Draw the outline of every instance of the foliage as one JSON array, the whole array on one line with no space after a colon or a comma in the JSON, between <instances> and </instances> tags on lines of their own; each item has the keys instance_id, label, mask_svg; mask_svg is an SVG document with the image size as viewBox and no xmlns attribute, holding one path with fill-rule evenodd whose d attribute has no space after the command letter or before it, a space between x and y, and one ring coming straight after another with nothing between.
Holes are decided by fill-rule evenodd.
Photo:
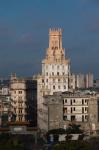
<instances>
[{"instance_id":1,"label":"foliage","mask_svg":"<svg viewBox=\"0 0 99 150\"><path fill-rule=\"evenodd\" d=\"M73 124L69 124L68 128L66 130L61 128L57 129L53 129L48 131L47 134L47 135L52 134L80 134L84 132L84 131L80 129L80 125L75 124L71 123Z\"/></svg>"},{"instance_id":2,"label":"foliage","mask_svg":"<svg viewBox=\"0 0 99 150\"><path fill-rule=\"evenodd\" d=\"M0 134L0 150L25 150L27 145L28 146L31 144L29 143L34 143L34 138L31 138L34 136L30 135L11 135L6 133L4 134Z\"/></svg>"},{"instance_id":3,"label":"foliage","mask_svg":"<svg viewBox=\"0 0 99 150\"><path fill-rule=\"evenodd\" d=\"M53 129L48 131L47 133L48 135L51 134L63 134L67 131L64 129L60 128L58 129Z\"/></svg>"},{"instance_id":4,"label":"foliage","mask_svg":"<svg viewBox=\"0 0 99 150\"><path fill-rule=\"evenodd\" d=\"M63 144L58 144L52 147L54 148L51 150L92 150L92 149L89 143L82 141L84 142L74 141L69 141Z\"/></svg>"},{"instance_id":5,"label":"foliage","mask_svg":"<svg viewBox=\"0 0 99 150\"><path fill-rule=\"evenodd\" d=\"M65 138L66 138L66 142L67 141L71 140L72 136L73 135L67 134Z\"/></svg>"},{"instance_id":6,"label":"foliage","mask_svg":"<svg viewBox=\"0 0 99 150\"><path fill-rule=\"evenodd\" d=\"M69 126L66 130L66 133L69 134L82 134L83 132L84 131L80 129L80 125L74 124L69 124Z\"/></svg>"}]
</instances>

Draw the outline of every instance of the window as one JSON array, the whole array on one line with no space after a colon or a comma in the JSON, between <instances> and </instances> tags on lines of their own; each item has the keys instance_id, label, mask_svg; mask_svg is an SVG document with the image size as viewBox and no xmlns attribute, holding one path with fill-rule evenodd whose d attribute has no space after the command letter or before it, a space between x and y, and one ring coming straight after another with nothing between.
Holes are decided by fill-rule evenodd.
<instances>
[{"instance_id":1,"label":"window","mask_svg":"<svg viewBox=\"0 0 99 150\"><path fill-rule=\"evenodd\" d=\"M88 115L85 115L85 119L88 120Z\"/></svg>"},{"instance_id":2,"label":"window","mask_svg":"<svg viewBox=\"0 0 99 150\"><path fill-rule=\"evenodd\" d=\"M84 122L84 115L82 115L82 122Z\"/></svg>"},{"instance_id":3,"label":"window","mask_svg":"<svg viewBox=\"0 0 99 150\"><path fill-rule=\"evenodd\" d=\"M46 75L48 75L48 72L46 72Z\"/></svg>"},{"instance_id":4,"label":"window","mask_svg":"<svg viewBox=\"0 0 99 150\"><path fill-rule=\"evenodd\" d=\"M22 91L17 92L20 94L22 94Z\"/></svg>"},{"instance_id":5,"label":"window","mask_svg":"<svg viewBox=\"0 0 99 150\"><path fill-rule=\"evenodd\" d=\"M14 104L16 104L16 101L13 101Z\"/></svg>"},{"instance_id":6,"label":"window","mask_svg":"<svg viewBox=\"0 0 99 150\"><path fill-rule=\"evenodd\" d=\"M73 109L75 112L75 107Z\"/></svg>"},{"instance_id":7,"label":"window","mask_svg":"<svg viewBox=\"0 0 99 150\"><path fill-rule=\"evenodd\" d=\"M16 91L14 91L14 94L16 94Z\"/></svg>"},{"instance_id":8,"label":"window","mask_svg":"<svg viewBox=\"0 0 99 150\"><path fill-rule=\"evenodd\" d=\"M71 116L71 121L74 121L75 120L75 116Z\"/></svg>"},{"instance_id":9,"label":"window","mask_svg":"<svg viewBox=\"0 0 99 150\"><path fill-rule=\"evenodd\" d=\"M72 106L71 108L71 114L72 112Z\"/></svg>"},{"instance_id":10,"label":"window","mask_svg":"<svg viewBox=\"0 0 99 150\"><path fill-rule=\"evenodd\" d=\"M53 89L55 89L55 85L54 84Z\"/></svg>"},{"instance_id":11,"label":"window","mask_svg":"<svg viewBox=\"0 0 99 150\"><path fill-rule=\"evenodd\" d=\"M46 79L46 82L48 82L48 79Z\"/></svg>"},{"instance_id":12,"label":"window","mask_svg":"<svg viewBox=\"0 0 99 150\"><path fill-rule=\"evenodd\" d=\"M64 108L64 113L67 113L67 107Z\"/></svg>"},{"instance_id":13,"label":"window","mask_svg":"<svg viewBox=\"0 0 99 150\"><path fill-rule=\"evenodd\" d=\"M42 83L44 83L44 79L42 79Z\"/></svg>"},{"instance_id":14,"label":"window","mask_svg":"<svg viewBox=\"0 0 99 150\"><path fill-rule=\"evenodd\" d=\"M62 74L64 75L64 71Z\"/></svg>"},{"instance_id":15,"label":"window","mask_svg":"<svg viewBox=\"0 0 99 150\"><path fill-rule=\"evenodd\" d=\"M22 113L22 109L19 109L19 113Z\"/></svg>"},{"instance_id":16,"label":"window","mask_svg":"<svg viewBox=\"0 0 99 150\"><path fill-rule=\"evenodd\" d=\"M65 109L65 112L67 112L67 106Z\"/></svg>"},{"instance_id":17,"label":"window","mask_svg":"<svg viewBox=\"0 0 99 150\"><path fill-rule=\"evenodd\" d=\"M66 89L66 86L64 84L64 89Z\"/></svg>"},{"instance_id":18,"label":"window","mask_svg":"<svg viewBox=\"0 0 99 150\"><path fill-rule=\"evenodd\" d=\"M88 111L88 107L85 107L85 111Z\"/></svg>"},{"instance_id":19,"label":"window","mask_svg":"<svg viewBox=\"0 0 99 150\"><path fill-rule=\"evenodd\" d=\"M63 120L67 120L67 116L63 116Z\"/></svg>"},{"instance_id":20,"label":"window","mask_svg":"<svg viewBox=\"0 0 99 150\"><path fill-rule=\"evenodd\" d=\"M65 103L67 103L67 99L65 99Z\"/></svg>"},{"instance_id":21,"label":"window","mask_svg":"<svg viewBox=\"0 0 99 150\"><path fill-rule=\"evenodd\" d=\"M60 79L58 79L58 82L60 82Z\"/></svg>"},{"instance_id":22,"label":"window","mask_svg":"<svg viewBox=\"0 0 99 150\"><path fill-rule=\"evenodd\" d=\"M52 75L54 75L54 72L52 72Z\"/></svg>"},{"instance_id":23,"label":"window","mask_svg":"<svg viewBox=\"0 0 99 150\"><path fill-rule=\"evenodd\" d=\"M84 99L82 99L82 105L84 105Z\"/></svg>"},{"instance_id":24,"label":"window","mask_svg":"<svg viewBox=\"0 0 99 150\"><path fill-rule=\"evenodd\" d=\"M57 75L59 75L59 72L57 72Z\"/></svg>"},{"instance_id":25,"label":"window","mask_svg":"<svg viewBox=\"0 0 99 150\"><path fill-rule=\"evenodd\" d=\"M75 104L75 99L73 101Z\"/></svg>"},{"instance_id":26,"label":"window","mask_svg":"<svg viewBox=\"0 0 99 150\"><path fill-rule=\"evenodd\" d=\"M72 104L72 98L71 100L71 106Z\"/></svg>"},{"instance_id":27,"label":"window","mask_svg":"<svg viewBox=\"0 0 99 150\"><path fill-rule=\"evenodd\" d=\"M84 113L84 107L82 107L82 113Z\"/></svg>"},{"instance_id":28,"label":"window","mask_svg":"<svg viewBox=\"0 0 99 150\"><path fill-rule=\"evenodd\" d=\"M88 100L86 99L85 98L85 103L89 104L88 103Z\"/></svg>"},{"instance_id":29,"label":"window","mask_svg":"<svg viewBox=\"0 0 99 150\"><path fill-rule=\"evenodd\" d=\"M55 49L58 49L58 47L55 47Z\"/></svg>"}]
</instances>

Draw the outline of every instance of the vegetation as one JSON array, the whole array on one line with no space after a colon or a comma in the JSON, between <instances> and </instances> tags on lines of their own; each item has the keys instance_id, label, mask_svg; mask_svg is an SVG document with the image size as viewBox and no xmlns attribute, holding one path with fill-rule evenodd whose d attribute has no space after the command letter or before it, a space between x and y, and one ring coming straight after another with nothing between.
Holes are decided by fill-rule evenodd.
<instances>
[{"instance_id":1,"label":"vegetation","mask_svg":"<svg viewBox=\"0 0 99 150\"><path fill-rule=\"evenodd\" d=\"M34 139L33 136L25 135L16 135L4 134L4 133L0 135L0 150L29 150L29 146L27 149L27 145L30 145L30 143L34 143Z\"/></svg>"},{"instance_id":2,"label":"vegetation","mask_svg":"<svg viewBox=\"0 0 99 150\"><path fill-rule=\"evenodd\" d=\"M91 138L89 140L85 141L78 141L80 140L76 141L67 141L64 143L60 143L53 146L52 150L99 150L99 137L95 137Z\"/></svg>"},{"instance_id":3,"label":"vegetation","mask_svg":"<svg viewBox=\"0 0 99 150\"><path fill-rule=\"evenodd\" d=\"M93 150L89 143L84 141L71 141L67 142L63 144L57 144L54 146L53 146L52 150Z\"/></svg>"},{"instance_id":4,"label":"vegetation","mask_svg":"<svg viewBox=\"0 0 99 150\"><path fill-rule=\"evenodd\" d=\"M69 124L68 128L66 130L61 128L57 129L53 129L48 131L47 134L47 135L52 134L82 134L84 131L80 129L81 126L73 123L71 124Z\"/></svg>"},{"instance_id":5,"label":"vegetation","mask_svg":"<svg viewBox=\"0 0 99 150\"><path fill-rule=\"evenodd\" d=\"M79 125L72 123L73 124L69 124L68 128L66 130L64 129L59 128L61 129L55 129L48 131L47 136L47 138L48 142L51 134L53 135L54 142L57 142L60 134L66 134L66 140L71 140L72 136L71 134L80 134L79 137L78 141L79 140L82 140L83 139L85 135L84 136L84 131L80 129L80 125Z\"/></svg>"},{"instance_id":6,"label":"vegetation","mask_svg":"<svg viewBox=\"0 0 99 150\"><path fill-rule=\"evenodd\" d=\"M66 133L69 134L82 134L84 131L80 129L80 125L74 124L69 124L69 126L66 130Z\"/></svg>"}]
</instances>

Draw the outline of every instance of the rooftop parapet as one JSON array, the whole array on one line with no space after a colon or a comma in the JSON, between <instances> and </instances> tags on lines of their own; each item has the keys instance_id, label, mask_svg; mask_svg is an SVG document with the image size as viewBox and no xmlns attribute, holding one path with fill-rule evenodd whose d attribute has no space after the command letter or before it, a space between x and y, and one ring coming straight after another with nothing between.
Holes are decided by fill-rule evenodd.
<instances>
[{"instance_id":1,"label":"rooftop parapet","mask_svg":"<svg viewBox=\"0 0 99 150\"><path fill-rule=\"evenodd\" d=\"M50 27L49 31L49 35L62 35L62 29L60 28L53 28L51 29Z\"/></svg>"}]
</instances>

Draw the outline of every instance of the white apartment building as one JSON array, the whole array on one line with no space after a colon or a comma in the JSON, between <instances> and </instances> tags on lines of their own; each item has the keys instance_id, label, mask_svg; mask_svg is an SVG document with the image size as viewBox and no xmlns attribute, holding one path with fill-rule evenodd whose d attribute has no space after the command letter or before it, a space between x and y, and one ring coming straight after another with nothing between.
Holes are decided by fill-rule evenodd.
<instances>
[{"instance_id":1,"label":"white apartment building","mask_svg":"<svg viewBox=\"0 0 99 150\"><path fill-rule=\"evenodd\" d=\"M92 73L88 73L88 75L87 73L85 79L86 77L86 88L88 88L93 87L93 83L94 79L93 78L93 74Z\"/></svg>"},{"instance_id":2,"label":"white apartment building","mask_svg":"<svg viewBox=\"0 0 99 150\"><path fill-rule=\"evenodd\" d=\"M83 74L77 74L76 77L76 87L79 88L85 88L85 75Z\"/></svg>"},{"instance_id":3,"label":"white apartment building","mask_svg":"<svg viewBox=\"0 0 99 150\"><path fill-rule=\"evenodd\" d=\"M64 106L63 110L63 114L64 120L70 121L74 121L72 120L79 122L87 122L88 120L88 102L90 98L90 97L84 94L83 95L76 93L69 93L67 94L63 94L63 108Z\"/></svg>"},{"instance_id":4,"label":"white apartment building","mask_svg":"<svg viewBox=\"0 0 99 150\"><path fill-rule=\"evenodd\" d=\"M89 88L93 87L93 80L94 82L93 74L92 73L84 74L80 74L82 73L75 75L77 74L71 74L69 80L69 87L71 90L75 90L77 88Z\"/></svg>"}]
</instances>

